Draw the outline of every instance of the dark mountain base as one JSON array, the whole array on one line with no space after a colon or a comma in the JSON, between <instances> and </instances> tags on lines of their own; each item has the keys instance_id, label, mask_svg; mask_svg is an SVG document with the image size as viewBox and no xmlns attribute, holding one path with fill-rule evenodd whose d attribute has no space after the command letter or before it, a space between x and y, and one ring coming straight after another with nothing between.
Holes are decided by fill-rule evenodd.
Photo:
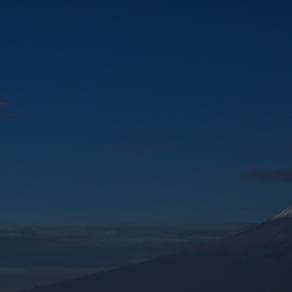
<instances>
[{"instance_id":1,"label":"dark mountain base","mask_svg":"<svg viewBox=\"0 0 292 292\"><path fill-rule=\"evenodd\" d=\"M34 292L95 292L99 291L110 292L119 291L138 292L163 291L167 292L192 291L207 292L211 291L224 292L230 291L235 292L265 292L269 291L278 292L291 291L291 280L292 262L284 259L240 258L233 258L229 255L198 255L187 254L165 259L161 259L146 263L132 266L110 272L98 274L93 276L45 288L30 290Z\"/></svg>"},{"instance_id":2,"label":"dark mountain base","mask_svg":"<svg viewBox=\"0 0 292 292\"><path fill-rule=\"evenodd\" d=\"M243 292L291 292L292 260L292 220L276 222L269 222L255 227L248 231L223 241L196 247L192 251L173 256L165 257L151 261L134 265L108 272L98 274L69 282L42 288L35 288L29 292L114 292L118 291L129 292Z\"/></svg>"}]
</instances>

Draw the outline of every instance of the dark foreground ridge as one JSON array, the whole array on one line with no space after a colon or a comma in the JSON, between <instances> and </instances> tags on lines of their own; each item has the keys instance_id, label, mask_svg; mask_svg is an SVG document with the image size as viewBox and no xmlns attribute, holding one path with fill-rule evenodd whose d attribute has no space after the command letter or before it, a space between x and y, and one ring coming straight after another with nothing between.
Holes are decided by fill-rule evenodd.
<instances>
[{"instance_id":1,"label":"dark foreground ridge","mask_svg":"<svg viewBox=\"0 0 292 292\"><path fill-rule=\"evenodd\" d=\"M107 272L100 273L82 278L45 287L40 287L25 291L34 292L114 292L118 291L129 292L212 292L291 292L292 250L292 216L282 216L276 220L271 220L253 227L246 231L226 239L211 243L207 243L194 246L193 250L172 256L162 257L151 261L133 265Z\"/></svg>"}]
</instances>

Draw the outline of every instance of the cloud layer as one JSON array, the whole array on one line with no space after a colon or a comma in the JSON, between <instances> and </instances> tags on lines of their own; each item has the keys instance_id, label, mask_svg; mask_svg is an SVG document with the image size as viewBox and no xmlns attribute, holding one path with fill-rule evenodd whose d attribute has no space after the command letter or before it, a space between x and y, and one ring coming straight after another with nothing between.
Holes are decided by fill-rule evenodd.
<instances>
[{"instance_id":1,"label":"cloud layer","mask_svg":"<svg viewBox=\"0 0 292 292\"><path fill-rule=\"evenodd\" d=\"M292 184L292 168L274 168L276 169L270 168L272 169L264 168L254 168L249 170L244 173L244 176L255 180L262 183L281 183Z\"/></svg>"},{"instance_id":2,"label":"cloud layer","mask_svg":"<svg viewBox=\"0 0 292 292\"><path fill-rule=\"evenodd\" d=\"M14 115L15 114L11 111L12 107L12 104L9 102L4 100L0 100L0 118L5 117L9 117Z\"/></svg>"},{"instance_id":3,"label":"cloud layer","mask_svg":"<svg viewBox=\"0 0 292 292\"><path fill-rule=\"evenodd\" d=\"M10 103L6 101L1 100L3 101L1 101L0 99L0 110L4 110L10 107Z\"/></svg>"}]
</instances>

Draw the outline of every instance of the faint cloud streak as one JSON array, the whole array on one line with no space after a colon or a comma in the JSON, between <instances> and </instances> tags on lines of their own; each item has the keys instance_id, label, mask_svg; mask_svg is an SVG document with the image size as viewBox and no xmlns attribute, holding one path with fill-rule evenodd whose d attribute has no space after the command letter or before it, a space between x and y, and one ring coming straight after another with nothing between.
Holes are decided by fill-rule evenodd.
<instances>
[{"instance_id":1,"label":"faint cloud streak","mask_svg":"<svg viewBox=\"0 0 292 292\"><path fill-rule=\"evenodd\" d=\"M255 168L247 170L243 174L244 178L249 178L261 183L279 183L292 184L292 168Z\"/></svg>"},{"instance_id":2,"label":"faint cloud streak","mask_svg":"<svg viewBox=\"0 0 292 292\"><path fill-rule=\"evenodd\" d=\"M0 100L0 118L7 118L15 116L15 113L12 111L13 105L11 102L4 100Z\"/></svg>"}]
</instances>

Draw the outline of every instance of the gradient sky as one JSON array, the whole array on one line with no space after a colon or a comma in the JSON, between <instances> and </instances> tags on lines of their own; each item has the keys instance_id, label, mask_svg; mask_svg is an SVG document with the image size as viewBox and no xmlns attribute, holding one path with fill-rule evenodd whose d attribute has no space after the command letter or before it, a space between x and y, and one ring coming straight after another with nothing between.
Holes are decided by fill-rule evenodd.
<instances>
[{"instance_id":1,"label":"gradient sky","mask_svg":"<svg viewBox=\"0 0 292 292\"><path fill-rule=\"evenodd\" d=\"M269 182L260 183L242 176L242 172L254 167L271 168L292 166L291 136L292 114L292 68L292 5L288 2L258 1L76 1L6 1L0 5L0 72L1 76L0 97L1 160L0 169L0 223L53 223L144 222L210 223L242 222L261 220L292 203L292 185Z\"/></svg>"}]
</instances>

